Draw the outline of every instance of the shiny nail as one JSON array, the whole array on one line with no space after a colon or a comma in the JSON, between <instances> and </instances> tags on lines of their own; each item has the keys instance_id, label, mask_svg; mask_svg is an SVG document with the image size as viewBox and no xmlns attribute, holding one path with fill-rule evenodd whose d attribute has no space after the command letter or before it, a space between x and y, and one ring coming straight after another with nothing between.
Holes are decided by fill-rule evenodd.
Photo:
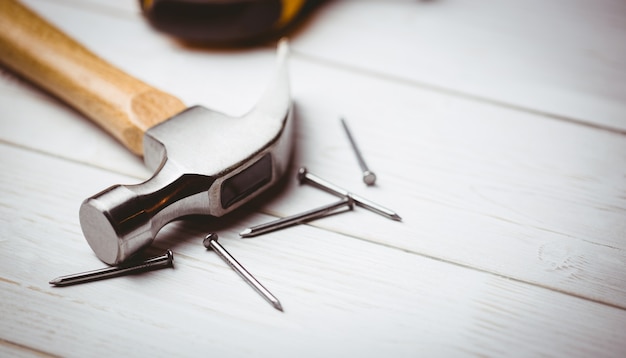
<instances>
[{"instance_id":1,"label":"shiny nail","mask_svg":"<svg viewBox=\"0 0 626 358\"><path fill-rule=\"evenodd\" d=\"M81 273L58 277L50 281L49 283L56 286L64 286L105 279L125 275L132 273L147 271L161 268L170 267L173 265L173 254L171 250L167 250L166 254L143 261L143 262L99 269Z\"/></svg>"},{"instance_id":2,"label":"shiny nail","mask_svg":"<svg viewBox=\"0 0 626 358\"><path fill-rule=\"evenodd\" d=\"M277 230L285 227L309 221L335 213L342 208L348 208L348 210L352 210L354 201L349 195L337 202L314 209L298 214L248 228L241 232L240 235L245 238L256 236L265 233Z\"/></svg>"},{"instance_id":3,"label":"shiny nail","mask_svg":"<svg viewBox=\"0 0 626 358\"><path fill-rule=\"evenodd\" d=\"M306 168L301 167L298 172L298 179L301 184L309 184L340 197L345 197L350 196L354 201L355 205L359 206L384 216L393 220L400 221L402 220L400 216L393 211L360 196L349 192L346 190L326 181L311 173Z\"/></svg>"}]
</instances>

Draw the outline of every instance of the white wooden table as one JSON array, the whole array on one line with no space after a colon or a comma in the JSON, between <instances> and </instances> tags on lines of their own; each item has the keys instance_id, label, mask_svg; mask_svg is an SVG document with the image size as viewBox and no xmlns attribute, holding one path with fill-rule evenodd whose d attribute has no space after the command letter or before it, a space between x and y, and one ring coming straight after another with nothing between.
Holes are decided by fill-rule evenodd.
<instances>
[{"instance_id":1,"label":"white wooden table","mask_svg":"<svg viewBox=\"0 0 626 358\"><path fill-rule=\"evenodd\" d=\"M103 267L82 237L77 210L83 199L111 185L144 181L150 175L143 163L83 116L2 68L0 84L0 356L130 356L299 357L525 356L626 357L626 2L608 0L546 1L379 0L326 2L291 37L290 77L296 108L297 134L291 181L268 199L223 219L197 217L167 225L146 254L159 254L169 247L175 252L175 268L63 288L50 287L48 281L57 276ZM270 77L274 60L273 46L236 50L188 49L149 28L134 1L27 0L27 4L95 52L130 73L183 99L236 115L244 112L256 102ZM246 227L332 202L337 199L314 188L296 184L295 171L301 164L328 180L397 211L405 219L398 223L361 209L251 239L240 239L237 233ZM201 242L210 231L219 232L222 244L282 301L284 313L274 310ZM337 118L345 115L370 167L378 174L378 185L368 188L361 182L360 170Z\"/></svg>"}]
</instances>

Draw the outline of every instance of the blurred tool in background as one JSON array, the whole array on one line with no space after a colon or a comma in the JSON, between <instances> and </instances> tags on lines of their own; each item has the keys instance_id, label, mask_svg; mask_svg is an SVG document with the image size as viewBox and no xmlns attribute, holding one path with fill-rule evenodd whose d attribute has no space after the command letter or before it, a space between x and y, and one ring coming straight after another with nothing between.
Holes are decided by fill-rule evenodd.
<instances>
[{"instance_id":1,"label":"blurred tool in background","mask_svg":"<svg viewBox=\"0 0 626 358\"><path fill-rule=\"evenodd\" d=\"M283 36L286 32L292 30L297 23L311 11L314 6L324 0L139 0L143 14L152 26L159 31L170 35L187 43L205 45L250 45Z\"/></svg>"}]
</instances>

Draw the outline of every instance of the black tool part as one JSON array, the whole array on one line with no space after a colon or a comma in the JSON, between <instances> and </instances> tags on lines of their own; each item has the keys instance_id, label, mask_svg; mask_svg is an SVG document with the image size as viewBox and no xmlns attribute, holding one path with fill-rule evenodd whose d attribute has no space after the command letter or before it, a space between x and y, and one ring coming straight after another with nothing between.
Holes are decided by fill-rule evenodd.
<instances>
[{"instance_id":1,"label":"black tool part","mask_svg":"<svg viewBox=\"0 0 626 358\"><path fill-rule=\"evenodd\" d=\"M234 0L230 1L208 0L140 0L141 7L145 17L154 28L185 41L196 43L233 43L252 40L272 33L281 15L283 0Z\"/></svg>"}]
</instances>

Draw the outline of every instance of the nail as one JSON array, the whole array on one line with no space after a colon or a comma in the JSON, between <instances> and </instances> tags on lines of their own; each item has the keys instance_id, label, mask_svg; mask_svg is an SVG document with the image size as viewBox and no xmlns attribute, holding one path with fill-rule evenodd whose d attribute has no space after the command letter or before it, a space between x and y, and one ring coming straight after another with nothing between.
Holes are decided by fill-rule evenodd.
<instances>
[{"instance_id":1,"label":"nail","mask_svg":"<svg viewBox=\"0 0 626 358\"><path fill-rule=\"evenodd\" d=\"M340 118L340 120L357 158L360 167L362 171L364 183L369 186L374 185L376 180L376 174L369 169L364 160L362 154L355 141L349 128L348 127L347 123L344 118Z\"/></svg>"},{"instance_id":2,"label":"nail","mask_svg":"<svg viewBox=\"0 0 626 358\"><path fill-rule=\"evenodd\" d=\"M339 208L347 207L347 210L353 210L354 200L349 196L347 196L335 203L330 204L295 215L283 218L248 228L241 232L240 235L245 238L256 236L265 233L273 231L296 224L299 224L329 215L336 212Z\"/></svg>"},{"instance_id":3,"label":"nail","mask_svg":"<svg viewBox=\"0 0 626 358\"><path fill-rule=\"evenodd\" d=\"M328 182L309 172L305 167L301 167L298 172L298 179L300 184L307 183L339 197L351 197L354 201L355 205L360 206L364 208L389 218L393 220L400 221L402 220L400 216L393 211L355 194L351 193L346 190Z\"/></svg>"},{"instance_id":4,"label":"nail","mask_svg":"<svg viewBox=\"0 0 626 358\"><path fill-rule=\"evenodd\" d=\"M56 286L65 286L99 280L120 276L132 273L141 272L160 268L171 267L173 264L173 254L171 250L167 250L166 254L146 260L140 263L130 264L111 267L81 273L58 277L50 281L49 283Z\"/></svg>"},{"instance_id":5,"label":"nail","mask_svg":"<svg viewBox=\"0 0 626 358\"><path fill-rule=\"evenodd\" d=\"M215 233L209 233L202 242L207 249L213 249L218 255L224 261L232 268L250 285L265 299L275 308L278 310L283 311L282 306L277 298L268 290L252 275L217 241L219 236Z\"/></svg>"}]
</instances>

